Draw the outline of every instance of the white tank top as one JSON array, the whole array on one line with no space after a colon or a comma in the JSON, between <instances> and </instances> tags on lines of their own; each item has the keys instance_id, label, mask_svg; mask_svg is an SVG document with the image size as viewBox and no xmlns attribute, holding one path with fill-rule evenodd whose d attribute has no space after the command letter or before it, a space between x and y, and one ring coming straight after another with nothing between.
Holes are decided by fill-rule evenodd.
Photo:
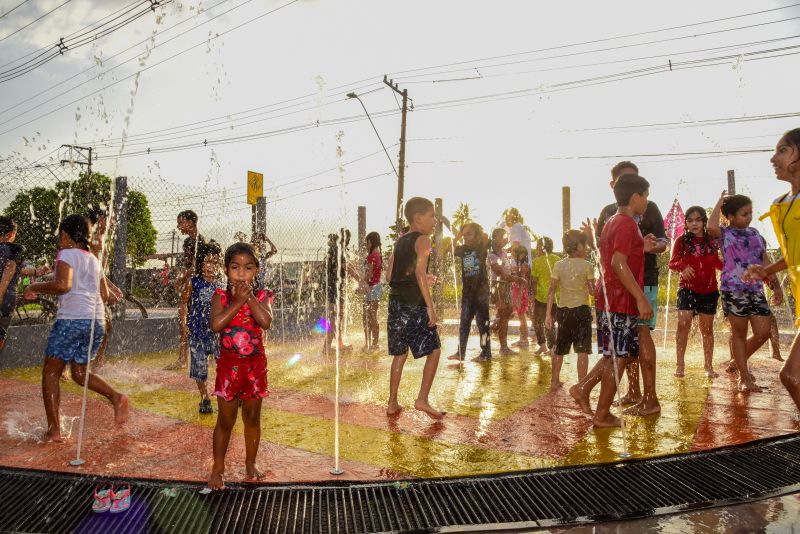
<instances>
[{"instance_id":1,"label":"white tank top","mask_svg":"<svg viewBox=\"0 0 800 534\"><path fill-rule=\"evenodd\" d=\"M59 250L56 260L68 264L72 269L72 285L71 290L59 297L57 319L75 319L102 320L104 316L104 307L100 291L100 285L101 268L98 260L92 253L76 248Z\"/></svg>"}]
</instances>

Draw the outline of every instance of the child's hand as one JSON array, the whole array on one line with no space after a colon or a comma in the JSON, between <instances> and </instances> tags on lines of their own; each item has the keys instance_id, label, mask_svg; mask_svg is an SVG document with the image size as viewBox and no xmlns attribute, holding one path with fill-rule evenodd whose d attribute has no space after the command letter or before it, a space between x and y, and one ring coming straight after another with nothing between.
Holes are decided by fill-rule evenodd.
<instances>
[{"instance_id":1,"label":"child's hand","mask_svg":"<svg viewBox=\"0 0 800 534\"><path fill-rule=\"evenodd\" d=\"M435 311L433 308L429 307L428 309L427 307L428 321L428 327L434 327L437 325L438 319Z\"/></svg>"},{"instance_id":2,"label":"child's hand","mask_svg":"<svg viewBox=\"0 0 800 534\"><path fill-rule=\"evenodd\" d=\"M551 314L548 313L546 316L545 321L545 325L547 329L552 329L553 327L553 322Z\"/></svg>"},{"instance_id":3,"label":"child's hand","mask_svg":"<svg viewBox=\"0 0 800 534\"><path fill-rule=\"evenodd\" d=\"M770 300L771 304L774 306L780 306L783 302L783 295L782 291L774 291Z\"/></svg>"},{"instance_id":4,"label":"child's hand","mask_svg":"<svg viewBox=\"0 0 800 534\"><path fill-rule=\"evenodd\" d=\"M687 266L683 271L681 271L680 277L683 279L687 280L691 280L695 276L695 272L693 268L691 266Z\"/></svg>"},{"instance_id":5,"label":"child's hand","mask_svg":"<svg viewBox=\"0 0 800 534\"><path fill-rule=\"evenodd\" d=\"M243 304L249 299L252 294L252 287L245 282L236 282L232 287L232 291L234 299L237 304Z\"/></svg>"},{"instance_id":6,"label":"child's hand","mask_svg":"<svg viewBox=\"0 0 800 534\"><path fill-rule=\"evenodd\" d=\"M581 225L581 230L587 237L589 243L592 248L594 244L596 232L597 232L598 222L596 218L591 220L588 217Z\"/></svg>"},{"instance_id":7,"label":"child's hand","mask_svg":"<svg viewBox=\"0 0 800 534\"><path fill-rule=\"evenodd\" d=\"M759 264L751 264L742 275L742 280L751 283L755 281L766 279L768 275L764 266Z\"/></svg>"},{"instance_id":8,"label":"child's hand","mask_svg":"<svg viewBox=\"0 0 800 534\"><path fill-rule=\"evenodd\" d=\"M644 252L647 253L651 252L655 249L657 245L657 241L656 237L652 234L647 234L649 235L644 236Z\"/></svg>"},{"instance_id":9,"label":"child's hand","mask_svg":"<svg viewBox=\"0 0 800 534\"><path fill-rule=\"evenodd\" d=\"M35 300L37 297L37 293L33 291L28 287L26 287L23 293L23 299L26 300Z\"/></svg>"},{"instance_id":10,"label":"child's hand","mask_svg":"<svg viewBox=\"0 0 800 534\"><path fill-rule=\"evenodd\" d=\"M723 190L721 193L717 204L721 206L721 205L725 198L729 196L727 192L727 190Z\"/></svg>"},{"instance_id":11,"label":"child's hand","mask_svg":"<svg viewBox=\"0 0 800 534\"><path fill-rule=\"evenodd\" d=\"M428 286L432 286L436 284L438 281L438 277L432 274L427 274L426 276L427 278Z\"/></svg>"},{"instance_id":12,"label":"child's hand","mask_svg":"<svg viewBox=\"0 0 800 534\"><path fill-rule=\"evenodd\" d=\"M647 298L643 295L637 298L637 308L639 312L639 319L646 321L652 319L654 314L652 306Z\"/></svg>"}]
</instances>

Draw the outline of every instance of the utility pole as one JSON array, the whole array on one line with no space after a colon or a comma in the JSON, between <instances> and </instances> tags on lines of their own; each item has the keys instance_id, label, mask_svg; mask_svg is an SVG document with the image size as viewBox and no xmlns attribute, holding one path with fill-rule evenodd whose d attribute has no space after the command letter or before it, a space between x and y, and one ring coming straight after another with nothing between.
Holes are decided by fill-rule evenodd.
<instances>
[{"instance_id":1,"label":"utility pole","mask_svg":"<svg viewBox=\"0 0 800 534\"><path fill-rule=\"evenodd\" d=\"M728 191L727 191L729 195L736 195L735 170L728 170L727 173Z\"/></svg>"},{"instance_id":2,"label":"utility pole","mask_svg":"<svg viewBox=\"0 0 800 534\"><path fill-rule=\"evenodd\" d=\"M396 84L385 75L383 81L388 86L394 91L402 96L402 108L401 129L399 159L399 166L396 209L396 232L399 236L402 230L402 219L401 206L403 201L404 189L405 155L406 133L406 120L408 108L408 93L407 89L400 90Z\"/></svg>"},{"instance_id":3,"label":"utility pole","mask_svg":"<svg viewBox=\"0 0 800 534\"><path fill-rule=\"evenodd\" d=\"M87 175L91 178L92 168L92 154L93 150L92 147L85 147L74 145L64 144L60 147L69 149L70 159L61 159L60 162L62 165L66 163L75 163L81 166L87 166ZM77 156L77 158L73 158L73 151Z\"/></svg>"}]
</instances>

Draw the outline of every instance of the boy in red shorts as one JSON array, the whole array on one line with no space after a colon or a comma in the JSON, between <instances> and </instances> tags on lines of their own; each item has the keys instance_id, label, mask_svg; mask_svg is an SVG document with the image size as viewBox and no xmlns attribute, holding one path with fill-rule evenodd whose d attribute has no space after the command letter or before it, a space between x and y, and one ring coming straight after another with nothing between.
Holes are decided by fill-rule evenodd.
<instances>
[{"instance_id":1,"label":"boy in red shorts","mask_svg":"<svg viewBox=\"0 0 800 534\"><path fill-rule=\"evenodd\" d=\"M614 192L618 205L617 213L604 224L600 239L601 275L603 279L596 289L598 351L604 355L599 373L592 373L569 390L584 411L590 413L589 398L591 391L599 381L601 388L593 421L594 427L611 427L620 426L620 419L609 412L617 387L617 383L625 368L625 362L639 357L638 321L652 318L653 309L643 290L644 280L644 253L652 249L655 244L652 240L645 241L634 218L643 214L647 207L649 188L647 180L635 174L626 174L619 178L614 187ZM616 362L615 358L622 358L624 362Z\"/></svg>"}]
</instances>

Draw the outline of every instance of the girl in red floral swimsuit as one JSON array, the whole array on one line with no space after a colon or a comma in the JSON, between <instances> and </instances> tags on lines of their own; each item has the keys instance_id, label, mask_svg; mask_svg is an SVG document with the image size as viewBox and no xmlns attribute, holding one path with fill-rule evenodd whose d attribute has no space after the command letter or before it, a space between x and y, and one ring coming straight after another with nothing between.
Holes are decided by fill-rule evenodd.
<instances>
[{"instance_id":1,"label":"girl in red floral swimsuit","mask_svg":"<svg viewBox=\"0 0 800 534\"><path fill-rule=\"evenodd\" d=\"M239 402L242 406L242 419L244 426L246 479L259 480L264 476L256 467L256 459L260 438L260 420L262 400L268 394L266 355L262 340L262 329L268 329L272 321L271 296L263 289L254 289L254 282L259 269L259 263L254 250L249 244L239 242L232 245L226 250L224 262L228 283L227 290L217 289L211 300L211 330L220 334L220 348L214 395L218 397L218 416L213 435L213 464L209 480L209 488L213 490L224 489L225 458L232 430L237 418Z\"/></svg>"}]
</instances>

